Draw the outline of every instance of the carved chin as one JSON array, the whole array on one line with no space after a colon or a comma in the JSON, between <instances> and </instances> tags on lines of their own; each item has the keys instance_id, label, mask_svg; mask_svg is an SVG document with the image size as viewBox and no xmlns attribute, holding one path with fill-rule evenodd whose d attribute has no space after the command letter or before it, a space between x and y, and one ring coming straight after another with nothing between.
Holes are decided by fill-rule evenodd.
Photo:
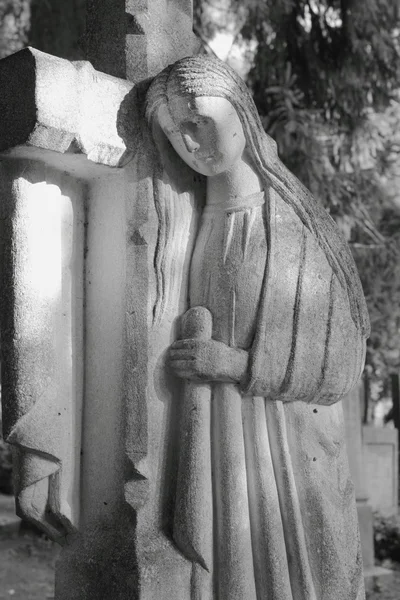
<instances>
[{"instance_id":1,"label":"carved chin","mask_svg":"<svg viewBox=\"0 0 400 600\"><path fill-rule=\"evenodd\" d=\"M224 161L222 156L214 156L206 158L193 158L190 166L195 170L200 173L206 176L210 176L217 175L229 170L230 166Z\"/></svg>"}]
</instances>

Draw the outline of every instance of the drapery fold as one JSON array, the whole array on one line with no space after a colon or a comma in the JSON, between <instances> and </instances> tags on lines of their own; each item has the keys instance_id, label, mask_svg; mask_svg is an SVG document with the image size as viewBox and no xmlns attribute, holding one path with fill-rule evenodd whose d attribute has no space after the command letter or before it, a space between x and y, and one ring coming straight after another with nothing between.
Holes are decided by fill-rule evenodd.
<instances>
[{"instance_id":1,"label":"drapery fold","mask_svg":"<svg viewBox=\"0 0 400 600\"><path fill-rule=\"evenodd\" d=\"M349 472L344 435L343 415L340 400L358 381L364 361L365 340L352 319L347 291L342 288L318 243L290 207L272 190L267 190L264 218L254 220L250 236L246 232L246 254L241 251L248 210L244 205L233 217L229 214L202 222L193 262L191 304L203 306L212 312L214 338L249 351L249 366L246 380L239 385L219 382L211 384L211 418L207 435L211 436L212 493L214 542L213 555L207 574L200 575L201 566L195 564L191 600L363 600L364 594L358 526L353 486ZM263 270L261 291L257 304L249 307L251 282L245 275L252 269L251 277L259 278L260 264ZM177 506L184 506L183 489L178 489ZM256 332L249 347L245 345L251 328ZM184 476L197 481L198 474L189 471ZM211 524L198 522L195 529L207 528ZM205 265L211 264L214 270L206 276ZM202 519L199 511L192 519ZM263 245L262 229L267 243Z\"/></svg>"},{"instance_id":2,"label":"drapery fold","mask_svg":"<svg viewBox=\"0 0 400 600\"><path fill-rule=\"evenodd\" d=\"M289 401L299 400L323 404L330 404L336 402L352 389L360 377L365 357L365 338L352 321L347 293L340 285L318 243L305 226L301 224L291 208L271 188L266 206L267 232L269 249L255 339L250 350L249 373L242 387L244 394L262 395L270 399Z\"/></svg>"}]
</instances>

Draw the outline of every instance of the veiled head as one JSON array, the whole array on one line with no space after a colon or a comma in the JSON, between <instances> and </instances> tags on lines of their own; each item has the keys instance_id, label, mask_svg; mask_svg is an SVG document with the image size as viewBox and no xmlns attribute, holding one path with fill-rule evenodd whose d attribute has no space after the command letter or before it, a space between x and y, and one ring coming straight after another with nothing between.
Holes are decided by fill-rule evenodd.
<instances>
[{"instance_id":1,"label":"veiled head","mask_svg":"<svg viewBox=\"0 0 400 600\"><path fill-rule=\"evenodd\" d=\"M172 99L179 96L192 99L206 96L211 97L221 97L227 99L235 108L238 112L251 110L259 123L258 115L253 101L246 85L233 69L218 59L205 56L196 56L182 59L164 69L152 82L147 95L147 107L146 111L149 121L153 118L160 105L166 104L167 106Z\"/></svg>"},{"instance_id":2,"label":"veiled head","mask_svg":"<svg viewBox=\"0 0 400 600\"><path fill-rule=\"evenodd\" d=\"M188 97L176 96L169 103L168 107L163 104L158 110L158 121L163 131L178 154L192 169L205 176L211 176L230 171L242 158L246 144L244 133L240 120L232 104L224 98L218 97L202 97L190 99Z\"/></svg>"},{"instance_id":3,"label":"veiled head","mask_svg":"<svg viewBox=\"0 0 400 600\"><path fill-rule=\"evenodd\" d=\"M150 122L157 122L161 110L171 117L170 103L175 98L182 98L188 107L196 107L196 98L223 98L234 108L234 112L241 124L244 136L245 147L250 159L266 189L273 189L291 206L301 221L313 234L326 255L327 259L343 288L347 290L352 316L357 327L362 329L365 336L369 333L369 320L364 297L357 270L349 248L342 238L334 222L321 205L291 172L282 164L277 155L275 142L265 133L256 108L246 85L234 70L221 61L207 56L196 56L183 59L168 67L153 80L147 95L147 117ZM180 100L175 112L180 110L184 102ZM188 162L189 158L186 154L183 159ZM210 172L199 171L209 176Z\"/></svg>"},{"instance_id":4,"label":"veiled head","mask_svg":"<svg viewBox=\"0 0 400 600\"><path fill-rule=\"evenodd\" d=\"M203 175L210 176L229 170L241 158L245 148L256 167L265 151L261 147L269 144L271 152L275 154L275 142L265 134L254 103L246 85L234 70L221 61L205 56L184 58L166 69L156 77L149 89L147 99L147 116L150 121L157 121L177 152L189 166Z\"/></svg>"}]
</instances>

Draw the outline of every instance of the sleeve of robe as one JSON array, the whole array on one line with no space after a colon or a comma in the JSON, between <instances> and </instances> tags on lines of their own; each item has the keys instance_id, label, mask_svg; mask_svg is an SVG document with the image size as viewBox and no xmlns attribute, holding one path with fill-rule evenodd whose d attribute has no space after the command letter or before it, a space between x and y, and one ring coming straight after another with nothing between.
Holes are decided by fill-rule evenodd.
<instances>
[{"instance_id":1,"label":"sleeve of robe","mask_svg":"<svg viewBox=\"0 0 400 600\"><path fill-rule=\"evenodd\" d=\"M346 290L341 287L316 239L288 205L271 189L266 217L266 223L269 252L255 338L249 354L248 378L243 387L243 393L277 400L290 401L300 400L313 403L332 404L340 399L356 385L361 375L365 358L365 338L353 322Z\"/></svg>"}]
</instances>

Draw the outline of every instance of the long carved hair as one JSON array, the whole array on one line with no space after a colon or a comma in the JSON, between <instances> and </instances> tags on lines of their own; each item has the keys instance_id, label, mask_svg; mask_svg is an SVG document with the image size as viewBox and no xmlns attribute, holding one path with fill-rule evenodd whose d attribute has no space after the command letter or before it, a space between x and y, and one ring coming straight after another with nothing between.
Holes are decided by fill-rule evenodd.
<instances>
[{"instance_id":1,"label":"long carved hair","mask_svg":"<svg viewBox=\"0 0 400 600\"><path fill-rule=\"evenodd\" d=\"M278 157L276 144L272 138L265 133L254 102L246 85L234 70L220 60L207 56L196 56L181 59L161 72L153 81L148 91L146 113L149 122L155 122L158 109L162 105L168 106L169 99L175 96L186 96L191 98L204 96L225 98L234 106L242 124L247 143L247 148L251 155L255 166L266 188L272 187L295 212L301 221L315 237L343 288L347 291L352 319L357 327L367 338L370 331L369 317L357 269L350 251L336 224L320 203L300 181L285 166Z\"/></svg>"}]
</instances>

